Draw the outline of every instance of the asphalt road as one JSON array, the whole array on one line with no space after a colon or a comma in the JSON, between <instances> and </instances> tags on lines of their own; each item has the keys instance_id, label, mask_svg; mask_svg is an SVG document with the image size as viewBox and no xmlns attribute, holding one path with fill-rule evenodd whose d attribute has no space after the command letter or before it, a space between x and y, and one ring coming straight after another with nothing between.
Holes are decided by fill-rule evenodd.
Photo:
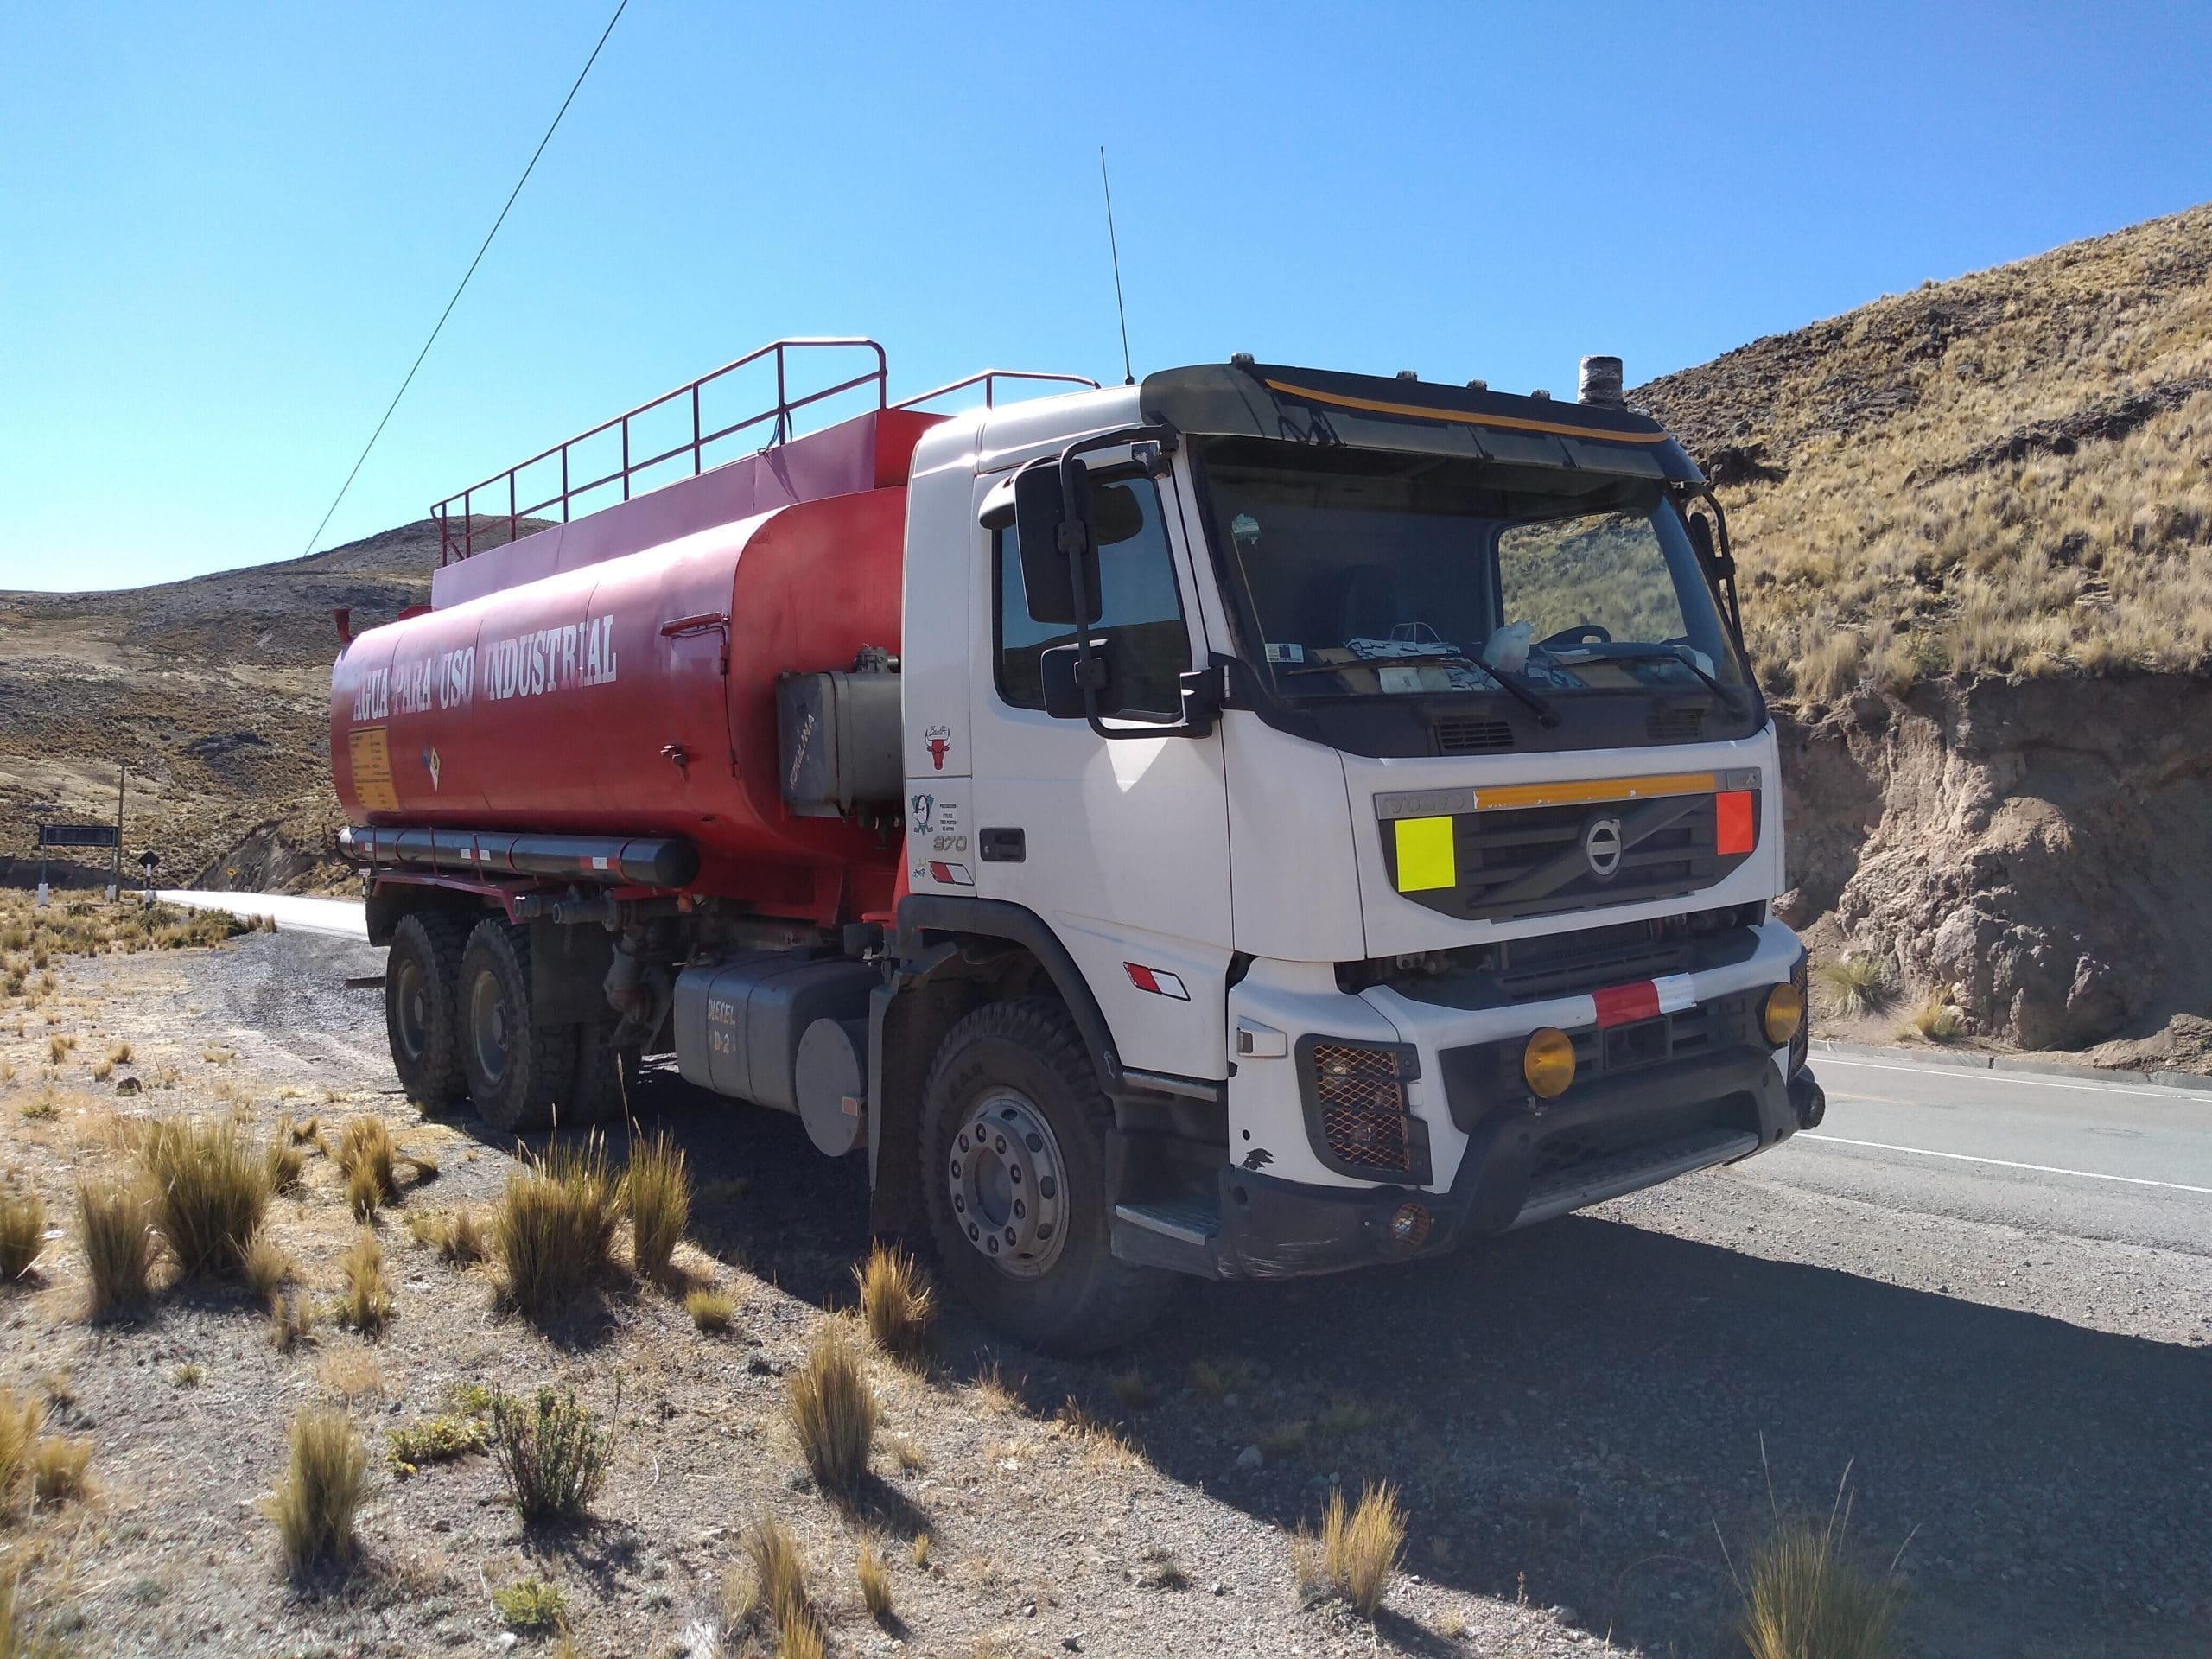
<instances>
[{"instance_id":1,"label":"asphalt road","mask_svg":"<svg viewBox=\"0 0 2212 1659\"><path fill-rule=\"evenodd\" d=\"M362 902L258 893L158 890L156 895L161 900L187 908L223 910L244 917L273 917L279 929L361 940L367 938L364 906Z\"/></svg>"}]
</instances>

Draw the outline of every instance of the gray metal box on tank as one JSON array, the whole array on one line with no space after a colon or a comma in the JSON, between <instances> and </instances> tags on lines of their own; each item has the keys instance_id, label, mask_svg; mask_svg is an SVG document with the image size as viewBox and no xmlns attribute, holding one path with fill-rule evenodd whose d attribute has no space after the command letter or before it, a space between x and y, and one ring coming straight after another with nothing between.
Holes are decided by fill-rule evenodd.
<instances>
[{"instance_id":1,"label":"gray metal box on tank","mask_svg":"<svg viewBox=\"0 0 2212 1659\"><path fill-rule=\"evenodd\" d=\"M679 1071L686 1079L727 1096L788 1112L799 1109L795 1073L799 1045L810 1025L817 1019L865 1019L869 993L882 979L873 966L844 959L795 960L785 953L759 953L683 970L676 980L673 1020Z\"/></svg>"},{"instance_id":2,"label":"gray metal box on tank","mask_svg":"<svg viewBox=\"0 0 2212 1659\"><path fill-rule=\"evenodd\" d=\"M850 814L864 806L893 806L903 795L901 681L898 673L877 669L855 672L834 671L785 675L778 683L778 715L781 790L792 811L801 816L836 817Z\"/></svg>"}]
</instances>

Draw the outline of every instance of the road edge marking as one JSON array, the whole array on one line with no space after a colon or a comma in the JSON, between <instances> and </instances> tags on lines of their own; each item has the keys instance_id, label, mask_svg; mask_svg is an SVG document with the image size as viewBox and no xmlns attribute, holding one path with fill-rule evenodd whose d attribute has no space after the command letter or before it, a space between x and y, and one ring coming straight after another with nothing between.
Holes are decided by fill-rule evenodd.
<instances>
[{"instance_id":1,"label":"road edge marking","mask_svg":"<svg viewBox=\"0 0 2212 1659\"><path fill-rule=\"evenodd\" d=\"M2169 1190L2212 1197L2211 1187L2049 1166L1981 1156L1923 1149L1800 1130L1793 1138L2003 1167L2016 1170Z\"/></svg>"}]
</instances>

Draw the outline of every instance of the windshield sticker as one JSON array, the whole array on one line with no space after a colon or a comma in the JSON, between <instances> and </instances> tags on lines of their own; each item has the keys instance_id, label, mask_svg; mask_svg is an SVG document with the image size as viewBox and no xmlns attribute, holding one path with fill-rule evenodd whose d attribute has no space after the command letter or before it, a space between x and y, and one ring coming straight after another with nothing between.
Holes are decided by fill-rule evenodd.
<instances>
[{"instance_id":1,"label":"windshield sticker","mask_svg":"<svg viewBox=\"0 0 2212 1659\"><path fill-rule=\"evenodd\" d=\"M1270 663L1302 664L1306 659L1305 647L1300 642L1283 643L1268 642L1265 646L1266 658Z\"/></svg>"}]
</instances>

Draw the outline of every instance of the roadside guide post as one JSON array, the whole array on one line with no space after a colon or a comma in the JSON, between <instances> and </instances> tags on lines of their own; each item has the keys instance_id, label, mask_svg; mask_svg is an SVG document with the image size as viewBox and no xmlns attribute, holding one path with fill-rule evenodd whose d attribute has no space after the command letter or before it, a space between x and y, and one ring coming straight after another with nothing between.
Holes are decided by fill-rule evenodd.
<instances>
[{"instance_id":1,"label":"roadside guide post","mask_svg":"<svg viewBox=\"0 0 2212 1659\"><path fill-rule=\"evenodd\" d=\"M119 899L122 863L121 853L124 804L124 790L127 766L119 763L117 807L111 877L107 891L107 900L111 906Z\"/></svg>"},{"instance_id":2,"label":"roadside guide post","mask_svg":"<svg viewBox=\"0 0 2212 1659\"><path fill-rule=\"evenodd\" d=\"M154 872L159 861L157 855L150 849L146 849L139 856L143 875L143 904L149 907L155 903Z\"/></svg>"}]
</instances>

